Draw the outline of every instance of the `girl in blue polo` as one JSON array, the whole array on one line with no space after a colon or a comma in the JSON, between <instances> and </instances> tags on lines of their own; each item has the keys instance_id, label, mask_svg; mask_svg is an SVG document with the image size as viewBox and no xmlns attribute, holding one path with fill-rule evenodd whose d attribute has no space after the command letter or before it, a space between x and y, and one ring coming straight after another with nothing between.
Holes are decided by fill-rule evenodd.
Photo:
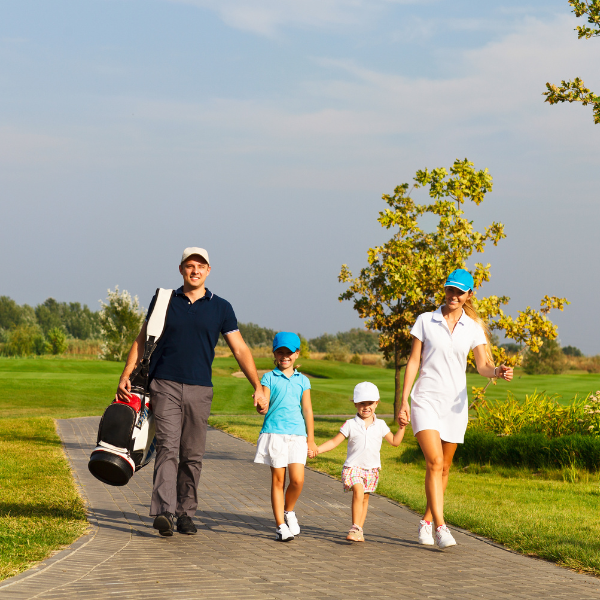
<instances>
[{"instance_id":1,"label":"girl in blue polo","mask_svg":"<svg viewBox=\"0 0 600 600\"><path fill-rule=\"evenodd\" d=\"M270 465L272 474L271 501L276 524L276 540L284 542L290 541L301 532L294 509L303 487L304 473L308 450L316 451L317 447L314 441L314 424L310 393L310 383L307 377L295 370L294 364L299 356L300 339L296 334L289 332L279 332L273 340L274 361L276 368L263 376L261 383L269 407L262 410L256 407L260 414L266 414L259 437L254 463ZM286 468L288 472L289 483L284 495Z\"/></svg>"}]
</instances>

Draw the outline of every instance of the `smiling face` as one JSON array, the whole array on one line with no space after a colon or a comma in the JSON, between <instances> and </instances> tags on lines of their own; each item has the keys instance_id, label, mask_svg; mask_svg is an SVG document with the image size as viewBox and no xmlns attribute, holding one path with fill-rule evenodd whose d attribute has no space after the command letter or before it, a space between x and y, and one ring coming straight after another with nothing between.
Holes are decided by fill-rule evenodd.
<instances>
[{"instance_id":1,"label":"smiling face","mask_svg":"<svg viewBox=\"0 0 600 600\"><path fill-rule=\"evenodd\" d=\"M299 351L292 352L291 350L285 347L281 347L274 351L275 362L278 368L282 371L289 368L293 368L293 366L299 355Z\"/></svg>"},{"instance_id":2,"label":"smiling face","mask_svg":"<svg viewBox=\"0 0 600 600\"><path fill-rule=\"evenodd\" d=\"M461 309L466 301L471 298L473 294L472 290L464 292L458 288L451 286L446 286L445 289L445 304L450 310Z\"/></svg>"},{"instance_id":3,"label":"smiling face","mask_svg":"<svg viewBox=\"0 0 600 600\"><path fill-rule=\"evenodd\" d=\"M184 291L196 290L202 288L211 269L210 267L204 258L197 255L192 255L186 259L186 261L179 266L179 269L184 281Z\"/></svg>"},{"instance_id":4,"label":"smiling face","mask_svg":"<svg viewBox=\"0 0 600 600\"><path fill-rule=\"evenodd\" d=\"M363 402L355 403L358 416L363 419L367 419L373 416L378 405L380 401L367 401Z\"/></svg>"}]
</instances>

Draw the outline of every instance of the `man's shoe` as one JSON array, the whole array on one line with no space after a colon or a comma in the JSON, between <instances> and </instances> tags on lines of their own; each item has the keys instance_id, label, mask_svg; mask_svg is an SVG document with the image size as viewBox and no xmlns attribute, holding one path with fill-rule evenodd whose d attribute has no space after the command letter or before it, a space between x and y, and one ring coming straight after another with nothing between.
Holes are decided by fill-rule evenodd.
<instances>
[{"instance_id":1,"label":"man's shoe","mask_svg":"<svg viewBox=\"0 0 600 600\"><path fill-rule=\"evenodd\" d=\"M182 515L177 518L177 531L182 534L193 535L197 533L197 528L193 522L192 518L186 515Z\"/></svg>"},{"instance_id":2,"label":"man's shoe","mask_svg":"<svg viewBox=\"0 0 600 600\"><path fill-rule=\"evenodd\" d=\"M418 536L418 540L419 544L424 545L434 545L434 540L432 532L432 523L421 519L419 526Z\"/></svg>"},{"instance_id":3,"label":"man's shoe","mask_svg":"<svg viewBox=\"0 0 600 600\"><path fill-rule=\"evenodd\" d=\"M456 542L446 525L442 525L437 528L435 534L438 547L441 549L451 546L455 546Z\"/></svg>"},{"instance_id":4,"label":"man's shoe","mask_svg":"<svg viewBox=\"0 0 600 600\"><path fill-rule=\"evenodd\" d=\"M286 511L284 514L285 521L292 535L295 536L300 534L300 527L296 515L294 511Z\"/></svg>"},{"instance_id":5,"label":"man's shoe","mask_svg":"<svg viewBox=\"0 0 600 600\"><path fill-rule=\"evenodd\" d=\"M288 527L285 523L276 528L276 541L285 542L291 541L295 538Z\"/></svg>"},{"instance_id":6,"label":"man's shoe","mask_svg":"<svg viewBox=\"0 0 600 600\"><path fill-rule=\"evenodd\" d=\"M154 520L153 527L158 530L159 534L162 536L173 536L174 519L173 515L169 512L164 512L157 516Z\"/></svg>"}]
</instances>

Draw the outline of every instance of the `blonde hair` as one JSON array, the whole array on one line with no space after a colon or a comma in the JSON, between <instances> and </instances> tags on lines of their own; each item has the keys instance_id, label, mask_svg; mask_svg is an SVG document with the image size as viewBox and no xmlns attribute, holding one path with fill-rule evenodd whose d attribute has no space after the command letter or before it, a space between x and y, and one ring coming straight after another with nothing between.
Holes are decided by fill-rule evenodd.
<instances>
[{"instance_id":1,"label":"blonde hair","mask_svg":"<svg viewBox=\"0 0 600 600\"><path fill-rule=\"evenodd\" d=\"M470 298L464 303L463 308L467 316L476 322L483 330L487 341L486 349L486 355L490 363L494 366L494 360L493 355L491 349L491 333L489 328L486 322L480 317L472 303L471 298Z\"/></svg>"}]
</instances>

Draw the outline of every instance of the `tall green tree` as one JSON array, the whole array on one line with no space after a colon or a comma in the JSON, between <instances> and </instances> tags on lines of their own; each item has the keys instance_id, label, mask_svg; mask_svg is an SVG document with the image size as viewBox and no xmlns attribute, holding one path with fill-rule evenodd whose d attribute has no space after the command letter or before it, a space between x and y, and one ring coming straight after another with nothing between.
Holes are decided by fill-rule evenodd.
<instances>
[{"instance_id":1,"label":"tall green tree","mask_svg":"<svg viewBox=\"0 0 600 600\"><path fill-rule=\"evenodd\" d=\"M101 307L99 318L102 340L100 359L116 361L124 361L133 342L139 333L145 318L145 311L140 308L137 296L133 297L125 290L120 293L117 285L114 291L108 290L107 302L100 301Z\"/></svg>"},{"instance_id":2,"label":"tall green tree","mask_svg":"<svg viewBox=\"0 0 600 600\"><path fill-rule=\"evenodd\" d=\"M503 224L495 222L481 232L474 229L473 222L464 216L463 206L468 200L478 206L492 189L492 178L486 169L475 171L473 163L465 159L455 161L449 172L442 168L417 171L412 189L427 188L430 202L420 205L412 199L409 184L405 183L396 187L393 194L382 196L388 207L379 214L378 220L382 227L395 232L386 244L368 249L368 264L355 279L346 264L342 265L338 281L350 284L348 289L339 296L340 301L350 299L368 329L380 332L379 343L386 359L395 359L395 413L399 409L402 389L400 373L408 358L412 342L410 330L419 314L435 310L443 302L445 278L455 268L466 268L466 263L473 253L483 253L488 242L495 245L505 237ZM543 342L542 337L553 339L557 336L556 328L546 317L550 308L562 309L566 299L544 297L540 312L528 308L515 319L503 313L502 306L510 300L507 296L480 298L475 305L492 330L502 330L506 337L537 351ZM473 273L475 289L490 279L490 264L476 263ZM493 346L495 360L515 364L522 356L510 359L503 349ZM427 232L419 224L425 215L437 219L436 228Z\"/></svg>"},{"instance_id":3,"label":"tall green tree","mask_svg":"<svg viewBox=\"0 0 600 600\"><path fill-rule=\"evenodd\" d=\"M584 106L591 105L595 124L600 124L600 96L589 90L581 78L577 77L573 80L563 80L559 86L546 82L547 91L542 94L546 96L545 101L551 104L566 102L581 102ZM587 17L588 26L578 26L574 29L578 32L578 39L600 37L600 0L567 0L573 8L572 12L578 17Z\"/></svg>"}]
</instances>

